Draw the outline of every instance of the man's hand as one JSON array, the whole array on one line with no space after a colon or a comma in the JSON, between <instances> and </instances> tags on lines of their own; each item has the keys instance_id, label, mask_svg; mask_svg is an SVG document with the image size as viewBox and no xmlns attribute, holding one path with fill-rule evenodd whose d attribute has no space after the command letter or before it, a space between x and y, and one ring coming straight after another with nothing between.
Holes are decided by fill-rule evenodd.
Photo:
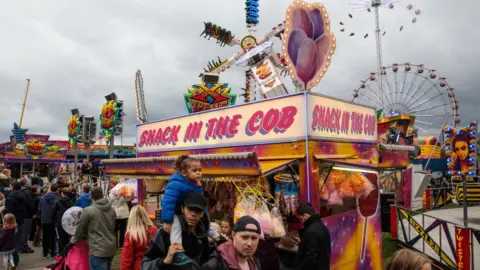
<instances>
[{"instance_id":1,"label":"man's hand","mask_svg":"<svg viewBox=\"0 0 480 270\"><path fill-rule=\"evenodd\" d=\"M294 241L296 245L297 243L297 245L300 244L300 238L296 237L290 237L290 239Z\"/></svg>"},{"instance_id":2,"label":"man's hand","mask_svg":"<svg viewBox=\"0 0 480 270\"><path fill-rule=\"evenodd\" d=\"M173 243L169 248L168 253L164 260L164 264L170 265L173 261L174 255L179 252L183 252L184 251L183 247L179 244L177 243Z\"/></svg>"},{"instance_id":3,"label":"man's hand","mask_svg":"<svg viewBox=\"0 0 480 270\"><path fill-rule=\"evenodd\" d=\"M164 223L163 228L164 231L168 233L172 232L171 231L171 224L167 223Z\"/></svg>"}]
</instances>

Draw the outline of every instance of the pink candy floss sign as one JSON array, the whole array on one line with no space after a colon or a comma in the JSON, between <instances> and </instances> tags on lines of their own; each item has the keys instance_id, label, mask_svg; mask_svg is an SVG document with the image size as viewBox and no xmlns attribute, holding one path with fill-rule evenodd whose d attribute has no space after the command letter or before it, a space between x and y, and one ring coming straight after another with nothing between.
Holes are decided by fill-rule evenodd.
<instances>
[{"instance_id":1,"label":"pink candy floss sign","mask_svg":"<svg viewBox=\"0 0 480 270\"><path fill-rule=\"evenodd\" d=\"M336 44L336 40L330 28L330 22L325 7L319 3L308 3L299 0L291 3L287 11L286 18L285 37L283 41L283 52L285 56L291 78L296 86L303 90L309 90L316 86L325 74L330 64L331 57L335 50Z\"/></svg>"}]
</instances>

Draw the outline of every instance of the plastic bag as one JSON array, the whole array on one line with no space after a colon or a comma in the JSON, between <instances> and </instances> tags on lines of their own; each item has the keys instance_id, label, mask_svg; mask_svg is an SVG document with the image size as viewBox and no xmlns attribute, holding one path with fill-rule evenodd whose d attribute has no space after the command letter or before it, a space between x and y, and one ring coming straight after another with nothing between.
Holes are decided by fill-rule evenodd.
<instances>
[{"instance_id":1,"label":"plastic bag","mask_svg":"<svg viewBox=\"0 0 480 270\"><path fill-rule=\"evenodd\" d=\"M331 193L330 194L327 204L328 205L343 205L343 200L338 191L337 192L336 190Z\"/></svg>"},{"instance_id":2,"label":"plastic bag","mask_svg":"<svg viewBox=\"0 0 480 270\"><path fill-rule=\"evenodd\" d=\"M271 213L272 222L274 227L272 233L271 232L271 237L278 238L284 237L286 234L285 225L284 227L282 216L279 209L276 207L275 207L271 210L270 214Z\"/></svg>"},{"instance_id":3,"label":"plastic bag","mask_svg":"<svg viewBox=\"0 0 480 270\"><path fill-rule=\"evenodd\" d=\"M246 198L242 198L236 205L234 211L234 222L236 222L240 217L248 215L252 215L254 208L254 201Z\"/></svg>"},{"instance_id":4,"label":"plastic bag","mask_svg":"<svg viewBox=\"0 0 480 270\"><path fill-rule=\"evenodd\" d=\"M264 234L271 235L274 229L273 221L267 206L265 203L261 203L259 207L254 211L253 217L259 221L262 231Z\"/></svg>"},{"instance_id":5,"label":"plastic bag","mask_svg":"<svg viewBox=\"0 0 480 270\"><path fill-rule=\"evenodd\" d=\"M128 180L115 185L109 192L116 196L125 197L136 198L137 196L137 180Z\"/></svg>"},{"instance_id":6,"label":"plastic bag","mask_svg":"<svg viewBox=\"0 0 480 270\"><path fill-rule=\"evenodd\" d=\"M265 239L265 237L263 229L261 230L260 239L264 240L262 239ZM260 221L255 215L251 216L254 218L260 223Z\"/></svg>"}]
</instances>

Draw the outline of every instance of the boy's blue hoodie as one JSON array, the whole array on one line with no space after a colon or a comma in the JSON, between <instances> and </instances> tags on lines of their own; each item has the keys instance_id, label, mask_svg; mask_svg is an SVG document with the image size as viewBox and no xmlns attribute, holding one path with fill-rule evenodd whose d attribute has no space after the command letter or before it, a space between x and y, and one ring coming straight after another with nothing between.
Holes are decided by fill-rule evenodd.
<instances>
[{"instance_id":1,"label":"boy's blue hoodie","mask_svg":"<svg viewBox=\"0 0 480 270\"><path fill-rule=\"evenodd\" d=\"M168 181L162 201L162 221L169 224L173 223L174 214L177 206L181 204L188 193L193 192L198 192L203 194L203 188L195 183L190 182L177 172L172 175Z\"/></svg>"},{"instance_id":2,"label":"boy's blue hoodie","mask_svg":"<svg viewBox=\"0 0 480 270\"><path fill-rule=\"evenodd\" d=\"M92 205L92 201L90 195L91 194L81 194L77 200L76 202L76 206L81 207L83 209Z\"/></svg>"}]
</instances>

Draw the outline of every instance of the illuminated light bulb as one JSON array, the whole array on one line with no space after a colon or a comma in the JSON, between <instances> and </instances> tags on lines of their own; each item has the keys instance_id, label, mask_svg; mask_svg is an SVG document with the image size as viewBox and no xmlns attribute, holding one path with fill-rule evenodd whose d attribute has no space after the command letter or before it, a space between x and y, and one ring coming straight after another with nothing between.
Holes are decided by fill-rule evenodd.
<instances>
[{"instance_id":1,"label":"illuminated light bulb","mask_svg":"<svg viewBox=\"0 0 480 270\"><path fill-rule=\"evenodd\" d=\"M452 171L450 169L448 172L449 175L452 175Z\"/></svg>"}]
</instances>

